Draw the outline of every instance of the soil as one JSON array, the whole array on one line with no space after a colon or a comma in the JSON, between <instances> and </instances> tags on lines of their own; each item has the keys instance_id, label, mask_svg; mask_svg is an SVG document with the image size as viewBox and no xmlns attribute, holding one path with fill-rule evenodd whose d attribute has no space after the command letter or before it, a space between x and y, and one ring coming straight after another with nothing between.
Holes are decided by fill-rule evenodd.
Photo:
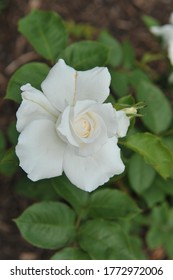
<instances>
[{"instance_id":1,"label":"soil","mask_svg":"<svg viewBox=\"0 0 173 280\"><path fill-rule=\"evenodd\" d=\"M6 136L8 126L15 117L17 106L12 102L3 99L9 78L17 68L19 66L31 60L37 59L37 56L24 38L17 32L17 23L19 19L23 17L33 8L40 8L46 10L53 10L59 13L64 20L73 20L78 23L87 23L97 28L106 28L120 41L127 39L133 44L137 57L140 58L147 51L155 51L160 48L156 41L146 28L141 19L141 15L146 14L155 17L163 24L167 23L171 12L173 11L173 0L152 0L148 1L144 0L95 0L91 1L85 0L77 0L73 1L67 0L47 0L43 1L39 0L22 1L16 0L1 0L2 4L4 2L7 6L4 10L0 12L0 101L0 128ZM23 211L32 201L19 196L12 190L16 180L16 175L9 179L3 176L0 176L0 259L15 259L48 259L52 252L35 248L23 240L18 230L12 220L20 215ZM158 254L160 259L163 256ZM8 140L6 145L9 146Z\"/></svg>"}]
</instances>

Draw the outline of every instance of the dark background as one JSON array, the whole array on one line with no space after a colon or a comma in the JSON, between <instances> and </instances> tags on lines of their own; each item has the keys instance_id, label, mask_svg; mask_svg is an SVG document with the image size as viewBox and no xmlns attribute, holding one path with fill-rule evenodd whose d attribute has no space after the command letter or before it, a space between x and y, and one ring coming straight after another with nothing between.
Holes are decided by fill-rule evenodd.
<instances>
[{"instance_id":1,"label":"dark background","mask_svg":"<svg viewBox=\"0 0 173 280\"><path fill-rule=\"evenodd\" d=\"M39 0L32 0L28 1L22 0L0 0L0 4L3 3L7 5L5 9L0 12L0 128L6 136L7 128L11 121L15 119L15 114L17 107L13 102L3 100L5 93L7 84L10 77L19 66L27 62L37 59L37 55L22 36L17 31L17 23L19 19L23 17L33 8L38 8L46 10L53 10L59 13L64 20L73 20L77 23L87 23L99 29L106 28L120 41L127 39L131 42L134 47L137 58L140 59L145 52L155 52L159 51L159 44L148 31L141 20L141 15L146 14L155 17L163 24L167 23L171 12L173 11L173 0L94 0L90 1L86 0L47 0L43 1ZM32 201L19 196L12 190L16 180L15 176L10 178L0 175L0 259L48 259L52 252L35 248L23 240L12 219L19 216L23 211ZM150 258L162 259L162 255L155 251L150 253ZM164 62L160 62L157 66L160 73L164 72L165 68Z\"/></svg>"}]
</instances>

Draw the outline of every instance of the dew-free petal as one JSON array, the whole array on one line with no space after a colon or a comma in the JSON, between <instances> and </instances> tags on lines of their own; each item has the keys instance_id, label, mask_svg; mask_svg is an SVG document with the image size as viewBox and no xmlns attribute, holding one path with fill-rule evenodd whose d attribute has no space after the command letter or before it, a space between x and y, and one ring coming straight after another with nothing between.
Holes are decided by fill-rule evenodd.
<instances>
[{"instance_id":1,"label":"dew-free petal","mask_svg":"<svg viewBox=\"0 0 173 280\"><path fill-rule=\"evenodd\" d=\"M168 48L168 56L172 65L173 65L173 37L172 40L169 41Z\"/></svg>"},{"instance_id":2,"label":"dew-free petal","mask_svg":"<svg viewBox=\"0 0 173 280\"><path fill-rule=\"evenodd\" d=\"M90 192L94 190L99 186L102 185L110 179L114 175L118 175L124 171L124 165L120 157L120 150L117 144L117 140L114 136L113 138L109 139L107 143L96 153L91 156L87 157L82 157L77 155L73 147L69 146L68 147L65 152L63 168L66 175L72 183L81 189Z\"/></svg>"},{"instance_id":3,"label":"dew-free petal","mask_svg":"<svg viewBox=\"0 0 173 280\"><path fill-rule=\"evenodd\" d=\"M55 129L55 125L52 121L45 119L41 120L36 120L27 125L25 129L20 134L16 148L16 153L20 161L20 165L24 171L28 174L28 176L32 181L36 181L41 179L54 177L62 174L63 157L66 144L58 137Z\"/></svg>"},{"instance_id":4,"label":"dew-free petal","mask_svg":"<svg viewBox=\"0 0 173 280\"><path fill-rule=\"evenodd\" d=\"M71 67L65 64L64 60L60 59L53 67L46 78L42 83L41 86L44 93L50 101L56 108L62 112L67 105L73 106L78 100L93 100L100 103L104 102L108 96L110 91L109 87L111 78L108 69L105 67L96 67L90 70L82 71L77 71Z\"/></svg>"},{"instance_id":5,"label":"dew-free petal","mask_svg":"<svg viewBox=\"0 0 173 280\"><path fill-rule=\"evenodd\" d=\"M117 122L117 130L116 134L118 138L125 137L127 133L128 128L130 124L130 120L129 119L126 115L124 111L120 110L121 111L116 111L116 115L117 119L116 124Z\"/></svg>"},{"instance_id":6,"label":"dew-free petal","mask_svg":"<svg viewBox=\"0 0 173 280\"><path fill-rule=\"evenodd\" d=\"M97 103L92 106L91 105L91 110L93 110L103 118L105 125L107 129L107 133L109 137L113 137L116 133L117 129L117 120L116 111L113 107L111 103L99 104Z\"/></svg>"},{"instance_id":7,"label":"dew-free petal","mask_svg":"<svg viewBox=\"0 0 173 280\"><path fill-rule=\"evenodd\" d=\"M107 68L105 67L95 67L95 68L85 71L78 71L77 73L76 88L76 100L81 100L88 99L93 100L97 102L102 103L105 101L108 96L110 92L110 83L111 79L110 74Z\"/></svg>"},{"instance_id":8,"label":"dew-free petal","mask_svg":"<svg viewBox=\"0 0 173 280\"><path fill-rule=\"evenodd\" d=\"M16 114L17 116L17 130L20 132L31 122L34 120L41 119L45 119L56 120L59 114L57 110L56 111L47 99L42 92L36 89L29 84L24 85L20 88L23 90L22 94L22 98L23 100Z\"/></svg>"},{"instance_id":9,"label":"dew-free petal","mask_svg":"<svg viewBox=\"0 0 173 280\"><path fill-rule=\"evenodd\" d=\"M42 82L41 87L44 93L53 106L59 110L59 111L63 112L66 106L68 105L72 105L75 93L76 74L76 70L69 66L65 64L64 60L60 59L51 69L48 74L45 80Z\"/></svg>"}]
</instances>

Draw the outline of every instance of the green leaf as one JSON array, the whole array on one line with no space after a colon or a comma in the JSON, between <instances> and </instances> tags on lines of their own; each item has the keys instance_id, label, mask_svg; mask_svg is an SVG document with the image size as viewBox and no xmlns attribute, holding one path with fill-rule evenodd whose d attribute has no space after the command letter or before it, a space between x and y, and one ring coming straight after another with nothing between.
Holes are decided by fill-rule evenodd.
<instances>
[{"instance_id":1,"label":"green leaf","mask_svg":"<svg viewBox=\"0 0 173 280\"><path fill-rule=\"evenodd\" d=\"M173 155L173 135L169 135L167 136L162 138L162 140L164 143L172 153Z\"/></svg>"},{"instance_id":2,"label":"green leaf","mask_svg":"<svg viewBox=\"0 0 173 280\"><path fill-rule=\"evenodd\" d=\"M134 154L131 158L129 162L128 172L128 176L131 186L135 192L136 192L139 194L141 193L150 187L155 177L155 171L151 166L147 164L141 156L137 154Z\"/></svg>"},{"instance_id":3,"label":"green leaf","mask_svg":"<svg viewBox=\"0 0 173 280\"><path fill-rule=\"evenodd\" d=\"M165 248L169 258L171 259L169 260L173 260L173 249L172 251L173 245L173 230L171 230L167 235L165 242Z\"/></svg>"},{"instance_id":4,"label":"green leaf","mask_svg":"<svg viewBox=\"0 0 173 280\"><path fill-rule=\"evenodd\" d=\"M130 242L131 246L133 249L134 254L137 260L145 260L146 258L146 256L143 249L143 244L142 239L141 239L137 236L130 236Z\"/></svg>"},{"instance_id":5,"label":"green leaf","mask_svg":"<svg viewBox=\"0 0 173 280\"><path fill-rule=\"evenodd\" d=\"M158 227L154 226L149 230L149 231L147 235L147 243L150 249L152 249L152 250L160 247L163 246L165 237Z\"/></svg>"},{"instance_id":6,"label":"green leaf","mask_svg":"<svg viewBox=\"0 0 173 280\"><path fill-rule=\"evenodd\" d=\"M115 104L115 97L114 99L113 95L109 94L109 95L105 101L107 103L112 103L112 105Z\"/></svg>"},{"instance_id":7,"label":"green leaf","mask_svg":"<svg viewBox=\"0 0 173 280\"><path fill-rule=\"evenodd\" d=\"M155 188L158 189L162 190L166 195L173 195L173 179L171 178L166 180L166 181L164 180L159 176L158 175L154 181L153 185L155 185Z\"/></svg>"},{"instance_id":8,"label":"green leaf","mask_svg":"<svg viewBox=\"0 0 173 280\"><path fill-rule=\"evenodd\" d=\"M0 15L1 13L2 12L8 7L10 3L9 4L9 0L0 0Z\"/></svg>"},{"instance_id":9,"label":"green leaf","mask_svg":"<svg viewBox=\"0 0 173 280\"><path fill-rule=\"evenodd\" d=\"M4 156L5 152L5 145L6 147L5 138L3 133L0 129L0 173L1 171L1 162Z\"/></svg>"},{"instance_id":10,"label":"green leaf","mask_svg":"<svg viewBox=\"0 0 173 280\"><path fill-rule=\"evenodd\" d=\"M172 118L172 111L171 106L169 102L165 96L158 87L157 87L149 82L145 81L142 81L138 83L137 87L137 91L136 93L138 101L143 101L146 105L145 109L141 109L141 113L143 114L142 120L145 125L150 131L155 133L158 134L166 130L170 125Z\"/></svg>"},{"instance_id":11,"label":"green leaf","mask_svg":"<svg viewBox=\"0 0 173 280\"><path fill-rule=\"evenodd\" d=\"M129 87L128 84L128 77L126 73L116 71L112 70L110 70L111 78L111 86L113 90L118 96L119 97L121 97L127 95Z\"/></svg>"},{"instance_id":12,"label":"green leaf","mask_svg":"<svg viewBox=\"0 0 173 280\"><path fill-rule=\"evenodd\" d=\"M8 177L13 175L16 171L19 165L17 156L16 156L14 148L9 148L11 149L7 150L3 156L0 161L0 172L4 175Z\"/></svg>"},{"instance_id":13,"label":"green leaf","mask_svg":"<svg viewBox=\"0 0 173 280\"><path fill-rule=\"evenodd\" d=\"M60 176L51 180L53 186L58 195L64 199L71 204L74 209L75 209L77 213L79 213L81 212L81 208L85 208L89 198L89 194L86 192L82 190L81 190L72 184L65 175L61 175L63 176Z\"/></svg>"},{"instance_id":14,"label":"green leaf","mask_svg":"<svg viewBox=\"0 0 173 280\"><path fill-rule=\"evenodd\" d=\"M91 217L98 218L109 219L113 219L113 220L122 218L129 219L136 215L137 213L138 215L140 211L135 202L126 194L121 191L117 190L109 189L102 189L104 190L99 190L92 194L91 193L91 198L89 202L88 208L89 208L88 212Z\"/></svg>"},{"instance_id":15,"label":"green leaf","mask_svg":"<svg viewBox=\"0 0 173 280\"><path fill-rule=\"evenodd\" d=\"M133 68L135 61L135 56L134 49L130 42L129 41L125 41L122 43L123 59L123 64L124 68L130 69L128 68Z\"/></svg>"},{"instance_id":16,"label":"green leaf","mask_svg":"<svg viewBox=\"0 0 173 280\"><path fill-rule=\"evenodd\" d=\"M12 145L16 145L17 143L18 138L19 134L17 131L16 126L16 121L12 121L14 122L11 122L8 128L7 132L8 138L10 142Z\"/></svg>"},{"instance_id":17,"label":"green leaf","mask_svg":"<svg viewBox=\"0 0 173 280\"><path fill-rule=\"evenodd\" d=\"M135 100L132 95L128 95L124 96L118 99L117 102L120 106L121 104L126 106L126 107L131 106L133 106L135 104Z\"/></svg>"},{"instance_id":18,"label":"green leaf","mask_svg":"<svg viewBox=\"0 0 173 280\"><path fill-rule=\"evenodd\" d=\"M65 27L63 22L61 18L57 13L50 11L44 11L34 10L28 15L19 21L19 31L27 38L30 43L39 54L45 58L55 62L58 56L62 50L66 47L67 41L67 35Z\"/></svg>"},{"instance_id":19,"label":"green leaf","mask_svg":"<svg viewBox=\"0 0 173 280\"><path fill-rule=\"evenodd\" d=\"M159 21L152 17L147 15L143 15L142 18L143 21L147 28L148 27L149 28L153 26L159 26L160 25Z\"/></svg>"},{"instance_id":20,"label":"green leaf","mask_svg":"<svg viewBox=\"0 0 173 280\"><path fill-rule=\"evenodd\" d=\"M102 44L98 42L90 41L81 41L72 44L65 49L60 56L60 58L63 58L66 62L69 65L73 67L77 70L87 70L97 66L105 66L108 60L109 54L109 48Z\"/></svg>"},{"instance_id":21,"label":"green leaf","mask_svg":"<svg viewBox=\"0 0 173 280\"><path fill-rule=\"evenodd\" d=\"M45 64L43 63L39 63L33 62L24 65L19 68L13 75L10 79L8 84L6 98L14 101L18 103L22 102L21 101L21 92L20 87L25 84L29 83L34 87L38 89L40 89L41 82L44 80L47 75L49 71L49 67Z\"/></svg>"},{"instance_id":22,"label":"green leaf","mask_svg":"<svg viewBox=\"0 0 173 280\"><path fill-rule=\"evenodd\" d=\"M121 142L124 145L128 148L134 151L143 157L145 161L149 164L165 179L171 176L173 168L173 159L172 155L167 148L163 143L159 137L149 133L136 133L126 138L126 140Z\"/></svg>"},{"instance_id":23,"label":"green leaf","mask_svg":"<svg viewBox=\"0 0 173 280\"><path fill-rule=\"evenodd\" d=\"M112 36L106 31L102 31L99 36L98 40L102 43L106 45L110 49L110 53L109 57L108 64L114 67L119 66L122 61L122 53L121 44Z\"/></svg>"},{"instance_id":24,"label":"green leaf","mask_svg":"<svg viewBox=\"0 0 173 280\"><path fill-rule=\"evenodd\" d=\"M40 180L36 182L34 182L30 180L25 176L18 180L15 186L15 191L19 194L25 197L33 198L37 200L47 200L45 201L53 200L57 200L58 196L58 195L55 191L49 179L45 180Z\"/></svg>"},{"instance_id":25,"label":"green leaf","mask_svg":"<svg viewBox=\"0 0 173 280\"><path fill-rule=\"evenodd\" d=\"M54 202L42 202L33 205L26 209L19 218L18 217L15 221L23 237L29 242L33 245L41 248L50 249L58 249L62 247L66 244L73 240L75 236L75 215L73 211L69 207L62 203Z\"/></svg>"},{"instance_id":26,"label":"green leaf","mask_svg":"<svg viewBox=\"0 0 173 280\"><path fill-rule=\"evenodd\" d=\"M130 83L134 88L138 88L139 83L144 81L148 82L147 81L149 82L150 81L148 75L147 77L146 73L139 69L135 69L129 72L131 73L128 73L128 79Z\"/></svg>"},{"instance_id":27,"label":"green leaf","mask_svg":"<svg viewBox=\"0 0 173 280\"><path fill-rule=\"evenodd\" d=\"M117 223L96 219L85 222L80 229L79 234L79 243L82 249L87 252L92 259L97 260L114 260L133 259L134 257L129 244L126 236L121 227Z\"/></svg>"},{"instance_id":28,"label":"green leaf","mask_svg":"<svg viewBox=\"0 0 173 280\"><path fill-rule=\"evenodd\" d=\"M6 145L5 142L5 138L1 130L0 131L0 153L4 151Z\"/></svg>"},{"instance_id":29,"label":"green leaf","mask_svg":"<svg viewBox=\"0 0 173 280\"><path fill-rule=\"evenodd\" d=\"M167 179L166 181L163 179L158 175L153 182L151 187L142 193L142 196L147 203L149 207L152 207L158 203L162 202L164 201L166 196L168 195L173 196L173 179Z\"/></svg>"},{"instance_id":30,"label":"green leaf","mask_svg":"<svg viewBox=\"0 0 173 280\"><path fill-rule=\"evenodd\" d=\"M89 260L90 258L87 253L86 253L80 249L78 248L65 248L60 251L54 254L51 258L53 260Z\"/></svg>"},{"instance_id":31,"label":"green leaf","mask_svg":"<svg viewBox=\"0 0 173 280\"><path fill-rule=\"evenodd\" d=\"M165 198L165 194L163 190L159 188L155 182L155 180L152 185L145 191L141 194L142 198L144 199L147 204L149 208L153 208L157 203L159 203L163 202ZM165 182L166 184L166 181Z\"/></svg>"},{"instance_id":32,"label":"green leaf","mask_svg":"<svg viewBox=\"0 0 173 280\"><path fill-rule=\"evenodd\" d=\"M74 38L74 37L79 40L81 40L81 38L83 38L87 40L91 40L91 39L95 38L96 35L98 31L97 30L95 27L89 24L85 23L77 23L71 19L65 21L65 26L70 37Z\"/></svg>"},{"instance_id":33,"label":"green leaf","mask_svg":"<svg viewBox=\"0 0 173 280\"><path fill-rule=\"evenodd\" d=\"M165 249L168 255L172 260L173 256L172 250L173 240L173 208L170 208L167 203L163 203L162 205L158 206L153 209L150 217L151 225L147 234L146 239L149 248L151 249L155 249L161 246Z\"/></svg>"}]
</instances>

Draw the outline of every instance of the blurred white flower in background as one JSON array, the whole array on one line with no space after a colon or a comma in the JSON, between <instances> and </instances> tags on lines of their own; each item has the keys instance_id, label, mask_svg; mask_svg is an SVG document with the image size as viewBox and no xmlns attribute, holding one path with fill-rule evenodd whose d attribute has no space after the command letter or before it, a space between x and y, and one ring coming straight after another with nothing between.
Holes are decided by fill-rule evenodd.
<instances>
[{"instance_id":1,"label":"blurred white flower in background","mask_svg":"<svg viewBox=\"0 0 173 280\"><path fill-rule=\"evenodd\" d=\"M17 129L20 133L16 149L16 153L20 161L20 165L31 180L36 181L40 179L49 178L61 175L63 171L72 183L78 187L86 191L92 191L109 180L114 175L118 175L124 171L124 165L120 156L120 150L117 144L118 138L126 135L129 124L129 119L122 110L116 111L110 103L102 104L109 95L110 75L106 67L96 67L90 70L84 71L77 71L71 67L67 66L61 58L50 71L48 75L41 85L42 92L34 88L29 84L22 86L22 102L17 112Z\"/></svg>"},{"instance_id":2,"label":"blurred white flower in background","mask_svg":"<svg viewBox=\"0 0 173 280\"><path fill-rule=\"evenodd\" d=\"M168 56L172 65L173 65L173 13L171 13L169 21L169 24L168 24L161 26L152 26L150 29L151 33L157 36L159 36L163 38L164 47L167 48L168 52Z\"/></svg>"}]
</instances>

